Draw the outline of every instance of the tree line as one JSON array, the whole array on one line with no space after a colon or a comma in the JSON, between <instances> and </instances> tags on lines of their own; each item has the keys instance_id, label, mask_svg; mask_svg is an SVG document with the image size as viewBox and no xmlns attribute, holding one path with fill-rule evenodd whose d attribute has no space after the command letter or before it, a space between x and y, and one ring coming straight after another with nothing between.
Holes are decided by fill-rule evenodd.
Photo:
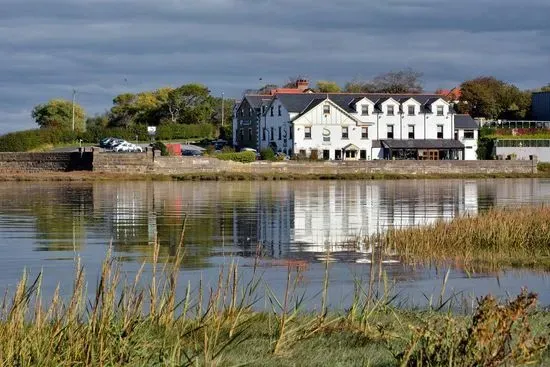
<instances>
[{"instance_id":1,"label":"tree line","mask_svg":"<svg viewBox=\"0 0 550 367\"><path fill-rule=\"evenodd\" d=\"M87 116L82 106L69 100L57 99L35 106L32 111L32 116L41 128L62 128L72 130L74 117L74 130L81 131L91 127L112 128L129 128L146 125L179 124L212 124L219 127L222 123L222 98L213 96L207 86L196 83L182 85L176 88L167 87L136 93L124 93L114 97L112 107L104 113L94 116ZM483 76L463 82L457 87L460 91L458 99L452 94L446 95L440 90L440 94L454 104L455 110L459 113L467 113L475 117L482 117L490 119L530 119L531 94L536 91L550 91L550 84L535 90L520 90L516 85L490 77ZM412 94L423 93L422 73L409 69L380 74L368 80L356 78L342 87L334 81L324 80L317 81L312 90L321 93L336 93L340 92L361 93L389 93ZM227 100L224 106L225 126L229 134L234 100ZM268 84L259 89L244 92L266 94L279 85ZM282 87L296 87L296 81L302 77L291 77Z\"/></svg>"},{"instance_id":2,"label":"tree line","mask_svg":"<svg viewBox=\"0 0 550 367\"><path fill-rule=\"evenodd\" d=\"M46 103L35 106L32 111L32 116L41 128L56 128L73 129L73 109L74 107L74 128L78 131L93 127L114 128L128 128L141 125L180 124L207 124L222 125L222 105L224 109L223 114L226 126L231 124L233 101L229 100L222 103L222 98L213 96L208 88L202 84L192 83L175 88L165 87L150 91L135 93L124 93L116 96L113 100L113 105L107 112L93 116L87 116L82 106L69 100L53 99Z\"/></svg>"}]
</instances>

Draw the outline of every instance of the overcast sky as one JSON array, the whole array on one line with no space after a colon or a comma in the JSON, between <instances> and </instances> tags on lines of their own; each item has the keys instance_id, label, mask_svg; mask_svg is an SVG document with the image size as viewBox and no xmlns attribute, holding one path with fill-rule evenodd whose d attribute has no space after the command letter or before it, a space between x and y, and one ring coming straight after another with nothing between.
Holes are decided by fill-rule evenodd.
<instances>
[{"instance_id":1,"label":"overcast sky","mask_svg":"<svg viewBox=\"0 0 550 367\"><path fill-rule=\"evenodd\" d=\"M264 83L282 84L292 75L307 75L311 80L328 79L343 83L357 77L369 79L379 73L409 67L422 72L425 90L432 91L439 87L450 88L470 78L489 74L524 88L535 88L550 82L550 1L546 0L368 0L77 0L0 0L0 133L35 127L29 113L35 104L59 97L70 99L73 88L78 91L77 100L91 116L109 109L114 96L127 91L136 92L168 85L176 86L190 82L204 82L216 95L238 98L244 89L260 87L260 76Z\"/></svg>"}]
</instances>

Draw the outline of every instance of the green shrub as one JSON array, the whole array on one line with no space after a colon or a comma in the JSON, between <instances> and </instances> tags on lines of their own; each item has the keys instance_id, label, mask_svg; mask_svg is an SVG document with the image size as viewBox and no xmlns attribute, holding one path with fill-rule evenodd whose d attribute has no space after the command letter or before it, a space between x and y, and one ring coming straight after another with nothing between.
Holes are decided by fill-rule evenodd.
<instances>
[{"instance_id":1,"label":"green shrub","mask_svg":"<svg viewBox=\"0 0 550 367\"><path fill-rule=\"evenodd\" d=\"M248 151L243 151L245 152L231 153L220 153L214 154L214 157L219 159L222 160L229 160L243 163L247 163L254 162L256 159L256 155L254 152Z\"/></svg>"},{"instance_id":2,"label":"green shrub","mask_svg":"<svg viewBox=\"0 0 550 367\"><path fill-rule=\"evenodd\" d=\"M147 130L147 126L143 125L136 125L126 128L119 127L115 128L107 128L96 126L91 127L84 132L79 135L79 136L84 142L97 144L101 139L108 137L113 137L123 139L130 141L135 141L137 137L141 141L146 141L150 139Z\"/></svg>"},{"instance_id":3,"label":"green shrub","mask_svg":"<svg viewBox=\"0 0 550 367\"><path fill-rule=\"evenodd\" d=\"M205 123L203 124L184 124L168 123L164 123L158 126L156 134L156 138L160 140L186 139L195 138L211 138L215 137L216 129L214 125Z\"/></svg>"},{"instance_id":4,"label":"green shrub","mask_svg":"<svg viewBox=\"0 0 550 367\"><path fill-rule=\"evenodd\" d=\"M165 144L161 142L157 141L152 146L153 150L158 150L161 152L161 156L168 156L169 154L168 150Z\"/></svg>"},{"instance_id":5,"label":"green shrub","mask_svg":"<svg viewBox=\"0 0 550 367\"><path fill-rule=\"evenodd\" d=\"M262 160L275 160L275 152L270 148L265 148L260 151L260 155Z\"/></svg>"},{"instance_id":6,"label":"green shrub","mask_svg":"<svg viewBox=\"0 0 550 367\"><path fill-rule=\"evenodd\" d=\"M45 145L52 145L72 143L76 143L78 137L76 132L59 129L45 128L43 129L37 129L15 132L0 136L0 151L5 152L23 152L35 149Z\"/></svg>"}]
</instances>

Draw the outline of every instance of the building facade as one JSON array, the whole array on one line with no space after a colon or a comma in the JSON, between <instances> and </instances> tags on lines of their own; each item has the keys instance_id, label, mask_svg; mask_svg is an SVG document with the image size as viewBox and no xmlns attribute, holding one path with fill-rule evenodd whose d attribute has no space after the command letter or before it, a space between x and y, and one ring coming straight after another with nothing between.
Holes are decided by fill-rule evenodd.
<instances>
[{"instance_id":1,"label":"building facade","mask_svg":"<svg viewBox=\"0 0 550 367\"><path fill-rule=\"evenodd\" d=\"M532 94L532 113L535 120L546 121L550 121L550 92L538 92Z\"/></svg>"},{"instance_id":2,"label":"building facade","mask_svg":"<svg viewBox=\"0 0 550 367\"><path fill-rule=\"evenodd\" d=\"M287 154L327 160L416 159L452 159L471 160L476 159L478 124L468 115L456 115L451 105L438 95L406 95L337 93L333 94L303 93L301 94L274 94L260 116L258 131L259 149L271 148L275 151Z\"/></svg>"}]
</instances>

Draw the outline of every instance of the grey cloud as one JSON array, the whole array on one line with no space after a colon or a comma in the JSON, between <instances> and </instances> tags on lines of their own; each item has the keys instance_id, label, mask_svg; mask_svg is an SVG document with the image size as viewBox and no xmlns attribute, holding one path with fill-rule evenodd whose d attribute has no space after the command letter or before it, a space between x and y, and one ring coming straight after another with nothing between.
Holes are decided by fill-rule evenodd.
<instances>
[{"instance_id":1,"label":"grey cloud","mask_svg":"<svg viewBox=\"0 0 550 367\"><path fill-rule=\"evenodd\" d=\"M550 4L547 0L526 0L520 3L510 0L469 0L458 2L435 0L390 0L321 2L312 0L158 0L154 2L143 0L48 0L0 0L0 133L34 125L29 116L33 105L55 97L70 98L72 88L79 89L79 101L91 115L108 109L114 96L125 91L135 91L195 81L206 83L216 94L239 97L242 90L259 86L259 76L266 82L283 83L289 75L305 74L314 79L333 79L342 84L355 77L369 78L378 73L409 66L423 72L426 90L453 86L466 79L480 75L492 75L514 83L523 88L531 88L550 82L550 24L547 20Z\"/></svg>"}]
</instances>

